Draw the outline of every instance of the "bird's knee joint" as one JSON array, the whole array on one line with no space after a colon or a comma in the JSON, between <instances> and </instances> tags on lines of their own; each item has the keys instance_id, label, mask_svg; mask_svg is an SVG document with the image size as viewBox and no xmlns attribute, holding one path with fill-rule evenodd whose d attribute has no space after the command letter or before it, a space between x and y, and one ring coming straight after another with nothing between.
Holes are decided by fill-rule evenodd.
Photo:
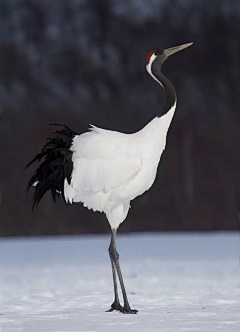
<instances>
[{"instance_id":1,"label":"bird's knee joint","mask_svg":"<svg viewBox=\"0 0 240 332\"><path fill-rule=\"evenodd\" d=\"M117 249L115 249L110 246L108 250L109 252L110 257L117 260L119 259L119 255L117 251L115 250Z\"/></svg>"},{"instance_id":2,"label":"bird's knee joint","mask_svg":"<svg viewBox=\"0 0 240 332\"><path fill-rule=\"evenodd\" d=\"M115 250L114 254L116 259L118 260L119 259L119 255L117 251Z\"/></svg>"}]
</instances>

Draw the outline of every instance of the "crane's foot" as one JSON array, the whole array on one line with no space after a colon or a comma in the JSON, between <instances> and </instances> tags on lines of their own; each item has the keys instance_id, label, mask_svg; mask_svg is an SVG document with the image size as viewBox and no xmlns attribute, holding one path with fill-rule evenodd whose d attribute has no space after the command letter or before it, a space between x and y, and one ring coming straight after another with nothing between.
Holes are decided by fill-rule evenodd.
<instances>
[{"instance_id":1,"label":"crane's foot","mask_svg":"<svg viewBox=\"0 0 240 332\"><path fill-rule=\"evenodd\" d=\"M134 309L132 309L129 307L123 307L120 303L114 302L113 302L110 309L105 312L110 312L115 311L115 310L125 314L136 314L138 311Z\"/></svg>"},{"instance_id":2,"label":"crane's foot","mask_svg":"<svg viewBox=\"0 0 240 332\"><path fill-rule=\"evenodd\" d=\"M118 311L122 312L123 310L123 308L119 302L113 302L110 309L105 312L111 312L115 310Z\"/></svg>"},{"instance_id":3,"label":"crane's foot","mask_svg":"<svg viewBox=\"0 0 240 332\"><path fill-rule=\"evenodd\" d=\"M123 307L123 311L122 312L126 314L137 314L138 312L138 310L134 309L129 308L131 307Z\"/></svg>"}]
</instances>

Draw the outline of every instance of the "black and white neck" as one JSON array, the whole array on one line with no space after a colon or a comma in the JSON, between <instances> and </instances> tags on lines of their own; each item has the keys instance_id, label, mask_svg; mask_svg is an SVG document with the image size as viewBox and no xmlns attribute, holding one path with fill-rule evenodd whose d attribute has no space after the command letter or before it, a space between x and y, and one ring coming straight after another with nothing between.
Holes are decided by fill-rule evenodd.
<instances>
[{"instance_id":1,"label":"black and white neck","mask_svg":"<svg viewBox=\"0 0 240 332\"><path fill-rule=\"evenodd\" d=\"M170 110L174 112L176 107L177 99L175 88L169 79L163 75L162 70L161 72L162 63L158 61L158 56L154 53L152 53L146 66L146 68L148 72L153 78L155 80L164 88L166 95L166 101L164 106L160 113L159 111L158 117L160 117L169 112Z\"/></svg>"}]
</instances>

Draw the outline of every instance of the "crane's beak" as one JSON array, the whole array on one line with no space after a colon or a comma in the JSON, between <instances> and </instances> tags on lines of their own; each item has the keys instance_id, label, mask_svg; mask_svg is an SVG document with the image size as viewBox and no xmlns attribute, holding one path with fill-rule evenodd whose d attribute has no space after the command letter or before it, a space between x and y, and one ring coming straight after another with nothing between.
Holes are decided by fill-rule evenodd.
<instances>
[{"instance_id":1,"label":"crane's beak","mask_svg":"<svg viewBox=\"0 0 240 332\"><path fill-rule=\"evenodd\" d=\"M192 43L187 43L182 45L170 48L164 50L164 54L166 57L167 58L173 54L186 48L192 45L194 43L190 42Z\"/></svg>"}]
</instances>

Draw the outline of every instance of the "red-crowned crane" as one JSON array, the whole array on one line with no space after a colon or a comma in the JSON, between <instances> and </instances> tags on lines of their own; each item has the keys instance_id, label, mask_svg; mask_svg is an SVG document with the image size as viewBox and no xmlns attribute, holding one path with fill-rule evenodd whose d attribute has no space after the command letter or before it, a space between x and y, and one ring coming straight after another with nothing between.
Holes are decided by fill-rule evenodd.
<instances>
[{"instance_id":1,"label":"red-crowned crane","mask_svg":"<svg viewBox=\"0 0 240 332\"><path fill-rule=\"evenodd\" d=\"M123 313L134 314L138 311L131 308L129 304L119 263L119 256L116 249L116 235L118 227L126 219L130 206L131 200L149 190L155 180L159 162L166 145L167 133L175 111L177 98L174 87L170 81L161 73L162 65L169 56L192 45L189 43L159 51L155 50L148 53L146 68L149 74L164 88L166 95L166 102L162 111L141 130L132 134L126 134L119 132L107 130L92 126L87 133L78 134L65 125L59 124L62 128L51 134L49 140L38 154L26 167L37 161L42 161L30 180L27 189L34 185L33 208L37 206L44 194L50 190L54 201L61 194L64 200L69 203L80 202L90 210L104 212L110 225L112 234L109 249L109 253L111 262L115 297L109 311L117 310ZM118 275L124 302L123 307L120 303L117 286L117 277Z\"/></svg>"}]
</instances>

